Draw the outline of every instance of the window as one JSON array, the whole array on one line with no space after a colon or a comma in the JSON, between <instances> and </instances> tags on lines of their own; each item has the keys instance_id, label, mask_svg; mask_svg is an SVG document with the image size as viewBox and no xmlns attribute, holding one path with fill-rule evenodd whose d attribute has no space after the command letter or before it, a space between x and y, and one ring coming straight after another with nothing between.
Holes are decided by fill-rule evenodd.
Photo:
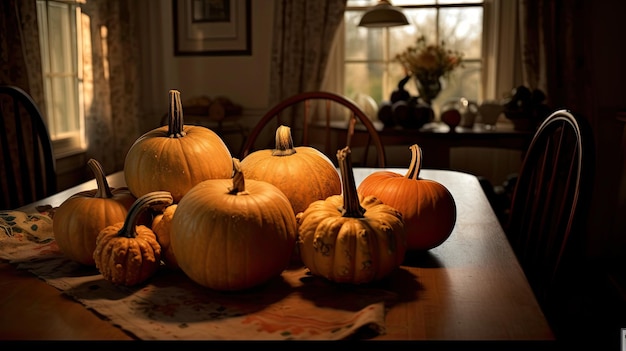
<instances>
[{"instance_id":1,"label":"window","mask_svg":"<svg viewBox=\"0 0 626 351\"><path fill-rule=\"evenodd\" d=\"M83 79L82 74L82 46L76 43L82 43L81 22L81 8L77 5L75 0L61 0L57 1L37 0L37 12L42 60L42 72L44 83L45 107L44 112L54 148L57 157L84 149L84 116L82 98Z\"/></svg>"},{"instance_id":2,"label":"window","mask_svg":"<svg viewBox=\"0 0 626 351\"><path fill-rule=\"evenodd\" d=\"M484 3L479 0L394 0L392 5L402 8L410 24L405 26L385 28L366 28L357 26L365 10L376 4L378 0L348 0L344 20L345 32L343 68L344 72L343 93L350 98L359 93L369 95L379 104L384 101L388 101L391 94L405 74L402 66L394 60L394 56L415 42L420 35L424 35L429 43L440 43L443 39L447 48L464 53L464 64L453 72L449 79L443 79L443 89L433 103L436 113L440 105L448 99L462 97L475 101L483 100L483 23ZM413 96L418 95L414 80L410 79L404 87Z\"/></svg>"}]
</instances>

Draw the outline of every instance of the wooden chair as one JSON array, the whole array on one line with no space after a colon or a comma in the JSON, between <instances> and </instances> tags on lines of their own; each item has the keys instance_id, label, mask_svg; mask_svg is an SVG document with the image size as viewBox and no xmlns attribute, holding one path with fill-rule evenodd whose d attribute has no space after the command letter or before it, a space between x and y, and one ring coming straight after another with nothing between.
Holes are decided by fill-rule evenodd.
<instances>
[{"instance_id":1,"label":"wooden chair","mask_svg":"<svg viewBox=\"0 0 626 351\"><path fill-rule=\"evenodd\" d=\"M0 146L2 150L0 177L0 209L13 209L56 193L57 186L56 165L49 134L39 109L29 95L18 87L4 85L0 87Z\"/></svg>"},{"instance_id":2,"label":"wooden chair","mask_svg":"<svg viewBox=\"0 0 626 351\"><path fill-rule=\"evenodd\" d=\"M580 278L583 232L592 189L595 159L595 148L591 129L586 120L566 110L558 110L547 117L537 129L527 151L514 189L506 231L511 244L535 294L548 320L555 330L557 336L564 318L563 309L566 304L567 296L572 294L570 283L585 284Z\"/></svg>"},{"instance_id":3,"label":"wooden chair","mask_svg":"<svg viewBox=\"0 0 626 351\"><path fill-rule=\"evenodd\" d=\"M375 127L362 110L352 101L342 96L330 92L318 91L311 91L294 95L280 102L265 113L249 134L241 152L241 158L256 150L275 148L275 131L281 125L285 125L291 128L294 146L313 146L328 156L330 160L337 164L336 151L348 145L351 149L354 166L362 166L385 167L385 150ZM353 138L356 128L367 130L368 134L366 138ZM346 135L346 141L340 139L339 135ZM375 151L375 155L370 154L371 150Z\"/></svg>"}]
</instances>

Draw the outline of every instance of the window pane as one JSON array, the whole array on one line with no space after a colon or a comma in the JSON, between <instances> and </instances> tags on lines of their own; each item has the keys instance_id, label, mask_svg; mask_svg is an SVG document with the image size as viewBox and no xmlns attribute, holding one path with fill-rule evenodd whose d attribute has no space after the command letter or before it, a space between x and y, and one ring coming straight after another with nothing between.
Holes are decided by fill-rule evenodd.
<instances>
[{"instance_id":1,"label":"window pane","mask_svg":"<svg viewBox=\"0 0 626 351\"><path fill-rule=\"evenodd\" d=\"M439 40L444 40L447 47L453 50L457 50L464 53L464 58L480 58L482 45L482 33L483 11L482 6L478 8L460 8L442 9L440 12L440 23L439 27L440 35Z\"/></svg>"},{"instance_id":2,"label":"window pane","mask_svg":"<svg viewBox=\"0 0 626 351\"><path fill-rule=\"evenodd\" d=\"M345 16L347 25L346 26L345 53L346 60L383 60L383 30L369 30L365 28L357 26L362 15L362 11L347 11Z\"/></svg>"},{"instance_id":3,"label":"window pane","mask_svg":"<svg viewBox=\"0 0 626 351\"><path fill-rule=\"evenodd\" d=\"M82 146L82 116L79 103L80 99L78 85L77 29L76 22L77 9L75 5L68 2L37 0L37 14L42 55L42 70L44 82L45 116L48 127L56 154L60 154Z\"/></svg>"},{"instance_id":4,"label":"window pane","mask_svg":"<svg viewBox=\"0 0 626 351\"><path fill-rule=\"evenodd\" d=\"M362 93L370 96L378 102L387 99L383 97L383 77L385 77L385 65L380 63L354 63L346 65L345 95L349 97L355 96L358 93Z\"/></svg>"},{"instance_id":5,"label":"window pane","mask_svg":"<svg viewBox=\"0 0 626 351\"><path fill-rule=\"evenodd\" d=\"M55 118L55 124L54 128L56 137L63 137L69 132L74 132L79 128L78 121L78 114L75 109L74 101L77 101L75 90L75 77L56 77L52 79L52 88L53 94L52 99L52 106L54 115L60 118Z\"/></svg>"},{"instance_id":6,"label":"window pane","mask_svg":"<svg viewBox=\"0 0 626 351\"><path fill-rule=\"evenodd\" d=\"M74 61L73 57L70 24L70 17L71 13L67 5L55 3L50 3L48 9L48 32L54 35L48 35L48 39L51 50L50 54L51 72L72 74Z\"/></svg>"},{"instance_id":7,"label":"window pane","mask_svg":"<svg viewBox=\"0 0 626 351\"><path fill-rule=\"evenodd\" d=\"M437 114L441 105L448 99L463 97L476 101L480 100L482 93L482 38L483 12L482 1L478 0L453 1L431 0L396 0L391 3L396 6L408 6L402 9L411 25L383 28L361 28L357 26L364 11L346 11L345 22L345 80L344 93L348 96L354 96L358 93L366 94L374 98L379 105L384 101L389 101L391 94L406 74L403 67L394 60L395 55L415 44L417 38L424 35L429 43L440 43L444 41L447 49L463 52L465 64L452 72L448 79L442 78L442 92L433 102L433 108ZM413 96L418 96L415 82L412 77L403 87ZM348 6L369 6L366 1L348 0ZM476 4L476 6L446 7L435 7L444 3L448 5L461 4ZM432 7L410 7L436 5Z\"/></svg>"},{"instance_id":8,"label":"window pane","mask_svg":"<svg viewBox=\"0 0 626 351\"><path fill-rule=\"evenodd\" d=\"M407 47L415 44L416 39L422 35L434 41L436 37L436 15L437 11L434 9L412 9L403 11L411 24L406 26L392 27L390 30L390 51L392 54L392 58L396 54L402 51Z\"/></svg>"}]
</instances>

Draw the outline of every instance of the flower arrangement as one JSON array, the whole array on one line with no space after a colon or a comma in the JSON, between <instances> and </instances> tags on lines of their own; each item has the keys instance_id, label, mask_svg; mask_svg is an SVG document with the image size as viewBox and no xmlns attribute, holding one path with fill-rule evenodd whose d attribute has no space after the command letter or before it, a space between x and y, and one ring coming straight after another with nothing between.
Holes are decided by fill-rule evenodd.
<instances>
[{"instance_id":1,"label":"flower arrangement","mask_svg":"<svg viewBox=\"0 0 626 351\"><path fill-rule=\"evenodd\" d=\"M448 77L451 72L456 68L462 65L463 61L463 53L445 48L445 41L441 41L441 45L427 44L426 37L422 35L416 41L416 45L407 47L404 52L398 53L394 58L403 65L406 70L410 72L418 78L423 77Z\"/></svg>"}]
</instances>

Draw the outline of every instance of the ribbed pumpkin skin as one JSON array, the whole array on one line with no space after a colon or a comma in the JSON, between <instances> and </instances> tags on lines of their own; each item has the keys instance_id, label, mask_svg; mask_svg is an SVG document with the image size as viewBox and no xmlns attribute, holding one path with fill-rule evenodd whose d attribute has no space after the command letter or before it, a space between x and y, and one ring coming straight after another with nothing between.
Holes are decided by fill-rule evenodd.
<instances>
[{"instance_id":1,"label":"ribbed pumpkin skin","mask_svg":"<svg viewBox=\"0 0 626 351\"><path fill-rule=\"evenodd\" d=\"M245 194L230 194L229 190L233 185L233 180L215 179L202 182L191 189L179 203L173 217L170 240L174 254L182 271L198 284L215 290L230 291L243 290L260 285L281 274L288 265L295 245L296 233L296 222L290 202L280 190L270 183L250 179L245 181Z\"/></svg>"},{"instance_id":2,"label":"ribbed pumpkin skin","mask_svg":"<svg viewBox=\"0 0 626 351\"><path fill-rule=\"evenodd\" d=\"M252 153L242 160L241 167L247 178L269 182L277 187L287 196L291 203L295 214L304 211L312 201L324 199L332 195L337 195L341 193L341 185L339 176L335 167L326 156L313 147L295 147L296 153L286 156L272 156L272 150L259 150Z\"/></svg>"},{"instance_id":3,"label":"ribbed pumpkin skin","mask_svg":"<svg viewBox=\"0 0 626 351\"><path fill-rule=\"evenodd\" d=\"M350 155L350 148L346 147L336 152L342 180L342 195L334 195L322 200L315 201L303 212L297 214L296 219L298 226L298 245L302 261L313 275L321 276L334 282L358 284L381 280L402 264L406 250L406 236L402 216L396 209L384 204L374 197L361 198L357 193Z\"/></svg>"},{"instance_id":4,"label":"ribbed pumpkin skin","mask_svg":"<svg viewBox=\"0 0 626 351\"><path fill-rule=\"evenodd\" d=\"M111 188L108 184L104 171L100 163L93 158L87 162L95 177L97 188L72 195L61 204L55 213L53 224L53 231L56 243L65 256L84 265L95 265L93 254L96 247L96 238L99 232L104 228L119 222L123 222L129 210L136 199L127 187Z\"/></svg>"},{"instance_id":5,"label":"ribbed pumpkin skin","mask_svg":"<svg viewBox=\"0 0 626 351\"><path fill-rule=\"evenodd\" d=\"M168 192L159 191L149 193L137 199L131 207L124 221L106 227L99 232L96 241L96 248L92 254L97 268L105 279L119 285L132 286L143 282L154 275L160 266L161 254L161 248L153 231L145 225L139 224L140 219L148 208L158 209L162 211L163 207L170 206L174 200Z\"/></svg>"},{"instance_id":6,"label":"ribbed pumpkin skin","mask_svg":"<svg viewBox=\"0 0 626 351\"><path fill-rule=\"evenodd\" d=\"M303 263L314 274L335 282L356 284L367 283L382 279L402 264L406 250L406 237L401 216L398 211L382 203L374 197L364 198L360 203L365 210L364 218L342 217L343 198L340 194L313 203L302 213L297 216L298 222L299 246Z\"/></svg>"},{"instance_id":7,"label":"ribbed pumpkin skin","mask_svg":"<svg viewBox=\"0 0 626 351\"><path fill-rule=\"evenodd\" d=\"M121 222L104 228L98 235L97 240L97 245L93 255L98 269L104 278L118 285L132 286L143 282L155 274L159 267L161 256L161 249L152 230L144 225L140 225L135 228L137 237L131 238L119 237L118 232L124 224Z\"/></svg>"},{"instance_id":8,"label":"ribbed pumpkin skin","mask_svg":"<svg viewBox=\"0 0 626 351\"><path fill-rule=\"evenodd\" d=\"M96 247L96 237L103 228L124 221L130 207L135 199L128 190L120 188L114 191L114 198L94 198L95 190L77 194L66 200L56 211L53 222L53 230L56 242L60 249L68 258L85 265L95 265L93 254Z\"/></svg>"},{"instance_id":9,"label":"ribbed pumpkin skin","mask_svg":"<svg viewBox=\"0 0 626 351\"><path fill-rule=\"evenodd\" d=\"M169 137L167 126L160 127L146 133L135 141L126 155L124 169L126 184L135 196L139 197L153 191L163 190L171 193L175 203L179 201L187 191L200 182L208 179L223 178L230 178L232 174L232 160L230 152L221 138L210 129L200 126L185 125L182 130L187 134L181 137Z\"/></svg>"},{"instance_id":10,"label":"ribbed pumpkin skin","mask_svg":"<svg viewBox=\"0 0 626 351\"><path fill-rule=\"evenodd\" d=\"M315 148L306 146L294 147L289 126L279 126L276 132L276 149L257 150L244 158L241 162L241 167L247 179L252 179L266 181L276 186L285 194L292 204L294 214L304 211L312 201L322 200L330 196L341 194L341 180L335 167L328 157Z\"/></svg>"},{"instance_id":11,"label":"ribbed pumpkin skin","mask_svg":"<svg viewBox=\"0 0 626 351\"><path fill-rule=\"evenodd\" d=\"M409 250L428 250L440 245L448 239L455 225L456 219L456 207L454 199L446 187L435 181L417 178L421 161L421 155L414 154L414 159L406 176L394 172L384 171L377 171L366 177L359 185L358 191L361 196L375 196L384 203L398 210L403 216L407 237L407 246Z\"/></svg>"}]
</instances>

